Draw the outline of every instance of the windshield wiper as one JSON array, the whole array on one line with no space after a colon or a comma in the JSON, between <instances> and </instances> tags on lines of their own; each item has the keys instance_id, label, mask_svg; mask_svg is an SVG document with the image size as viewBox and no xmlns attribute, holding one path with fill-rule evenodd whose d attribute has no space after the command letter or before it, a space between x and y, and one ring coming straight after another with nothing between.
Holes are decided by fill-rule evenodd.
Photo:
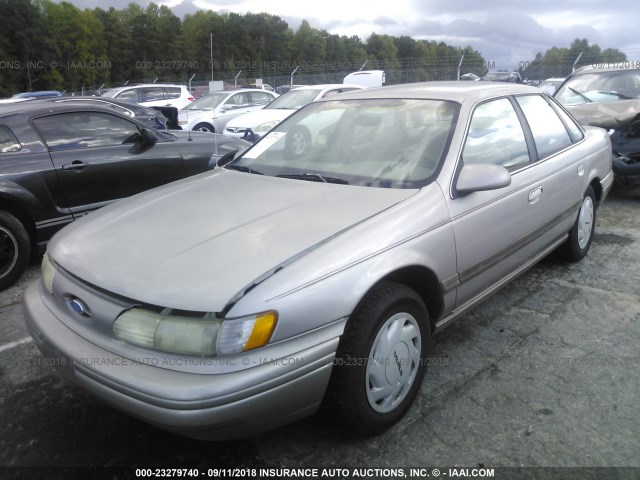
<instances>
[{"instance_id":1,"label":"windshield wiper","mask_svg":"<svg viewBox=\"0 0 640 480\"><path fill-rule=\"evenodd\" d=\"M304 173L300 174L286 174L276 175L280 178L285 178L305 180L312 181L328 183L343 184L347 185L349 182L343 179L334 177L330 177L324 176L318 173Z\"/></svg>"},{"instance_id":2,"label":"windshield wiper","mask_svg":"<svg viewBox=\"0 0 640 480\"><path fill-rule=\"evenodd\" d=\"M227 165L223 168L230 169L240 171L253 174L262 175L264 174L250 167L244 165L234 164L232 163Z\"/></svg>"},{"instance_id":3,"label":"windshield wiper","mask_svg":"<svg viewBox=\"0 0 640 480\"><path fill-rule=\"evenodd\" d=\"M624 99L624 100L628 99L632 99L634 98L615 91L598 91L597 93L601 94L614 95L618 96L620 99Z\"/></svg>"},{"instance_id":4,"label":"windshield wiper","mask_svg":"<svg viewBox=\"0 0 640 480\"><path fill-rule=\"evenodd\" d=\"M570 90L584 99L588 102L593 104L593 100L592 100L584 94L576 90L571 87L566 87Z\"/></svg>"}]
</instances>

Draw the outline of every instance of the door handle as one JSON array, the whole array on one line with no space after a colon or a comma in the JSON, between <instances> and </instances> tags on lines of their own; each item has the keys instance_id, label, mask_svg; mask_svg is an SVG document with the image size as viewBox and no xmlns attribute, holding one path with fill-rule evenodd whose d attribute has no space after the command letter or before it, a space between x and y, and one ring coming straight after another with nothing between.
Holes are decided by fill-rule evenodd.
<instances>
[{"instance_id":1,"label":"door handle","mask_svg":"<svg viewBox=\"0 0 640 480\"><path fill-rule=\"evenodd\" d=\"M88 164L78 160L76 160L71 163L62 165L62 170L81 170L88 166Z\"/></svg>"},{"instance_id":2,"label":"door handle","mask_svg":"<svg viewBox=\"0 0 640 480\"><path fill-rule=\"evenodd\" d=\"M536 188L529 193L528 199L530 204L534 204L538 202L542 196L543 192L543 190L542 186Z\"/></svg>"}]
</instances>

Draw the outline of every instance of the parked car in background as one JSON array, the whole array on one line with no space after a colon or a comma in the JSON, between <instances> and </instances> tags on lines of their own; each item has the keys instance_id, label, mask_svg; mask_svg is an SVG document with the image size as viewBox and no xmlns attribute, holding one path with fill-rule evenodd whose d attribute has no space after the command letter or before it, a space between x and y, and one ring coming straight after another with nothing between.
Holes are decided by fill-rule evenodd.
<instances>
[{"instance_id":1,"label":"parked car in background","mask_svg":"<svg viewBox=\"0 0 640 480\"><path fill-rule=\"evenodd\" d=\"M260 138L281 121L302 107L314 101L334 95L364 88L364 86L343 84L325 84L310 86L301 86L284 94L262 109L236 117L228 123L223 133L228 136L241 137L253 142ZM302 142L307 138L300 138Z\"/></svg>"},{"instance_id":2,"label":"parked car in background","mask_svg":"<svg viewBox=\"0 0 640 480\"><path fill-rule=\"evenodd\" d=\"M623 185L640 185L640 68L627 68L639 63L621 62L620 65L608 64L582 67L573 72L558 89L554 96L580 123L605 128L610 134L613 155L612 159L616 182Z\"/></svg>"},{"instance_id":3,"label":"parked car in background","mask_svg":"<svg viewBox=\"0 0 640 480\"><path fill-rule=\"evenodd\" d=\"M125 102L107 97L93 97L75 96L73 97L66 97L51 100L56 103L61 103L81 105L91 105L108 108L120 114L133 118L142 123L158 130L167 130L167 118L157 109L133 103Z\"/></svg>"},{"instance_id":4,"label":"parked car in background","mask_svg":"<svg viewBox=\"0 0 640 480\"><path fill-rule=\"evenodd\" d=\"M35 91L33 92L26 92L14 94L11 98L21 99L26 98L39 98L58 97L62 96L62 93L58 91Z\"/></svg>"},{"instance_id":5,"label":"parked car in background","mask_svg":"<svg viewBox=\"0 0 640 480\"><path fill-rule=\"evenodd\" d=\"M609 138L603 129L579 126L553 99L534 87L476 82L434 82L355 91L314 102L298 110L237 158L222 158L214 171L159 188L107 207L66 228L53 239L42 262L42 278L27 289L23 300L28 328L43 354L62 375L117 408L166 429L194 437L227 440L271 429L312 414L325 399L337 420L351 433L378 434L399 421L415 400L428 364L431 335L447 326L557 247L568 260L578 261L588 253L593 236L597 209L612 185ZM303 124L312 127L318 122L323 128L303 155L291 151L289 137Z\"/></svg>"},{"instance_id":6,"label":"parked car in background","mask_svg":"<svg viewBox=\"0 0 640 480\"><path fill-rule=\"evenodd\" d=\"M275 99L278 95L270 91L255 89L241 89L232 91L220 91L204 94L195 101L179 111L179 125L186 130L192 130L212 133L216 132L223 133L226 124L233 118L245 113L260 109Z\"/></svg>"},{"instance_id":7,"label":"parked car in background","mask_svg":"<svg viewBox=\"0 0 640 480\"><path fill-rule=\"evenodd\" d=\"M490 81L502 82L515 83L523 83L519 72L512 71L514 72L489 72L484 75L483 80Z\"/></svg>"},{"instance_id":8,"label":"parked car in background","mask_svg":"<svg viewBox=\"0 0 640 480\"><path fill-rule=\"evenodd\" d=\"M281 85L277 87L276 87L275 91L280 95L281 95L290 91L291 90L304 86L306 85L299 85L293 84L295 85L290 85L286 84L288 85Z\"/></svg>"},{"instance_id":9,"label":"parked car in background","mask_svg":"<svg viewBox=\"0 0 640 480\"><path fill-rule=\"evenodd\" d=\"M560 77L556 78L549 78L541 82L538 86L540 88L548 94L553 96L559 86L565 81L565 77Z\"/></svg>"},{"instance_id":10,"label":"parked car in background","mask_svg":"<svg viewBox=\"0 0 640 480\"><path fill-rule=\"evenodd\" d=\"M222 154L244 148L248 143L226 137L182 132L162 133L132 118L121 115L111 108L98 107L88 102L52 102L48 100L33 101L0 105L0 167L2 174L0 181L0 290L8 287L20 276L30 259L32 251L42 250L53 234L72 221L115 200L210 169Z\"/></svg>"},{"instance_id":11,"label":"parked car in background","mask_svg":"<svg viewBox=\"0 0 640 480\"><path fill-rule=\"evenodd\" d=\"M364 87L378 87L383 86L386 80L385 72L382 70L363 70L361 71L353 72L344 77L343 82L344 84L357 85Z\"/></svg>"},{"instance_id":12,"label":"parked car in background","mask_svg":"<svg viewBox=\"0 0 640 480\"><path fill-rule=\"evenodd\" d=\"M162 84L138 84L114 88L107 89L101 92L100 96L114 98L121 101L138 104L151 107L174 107L179 109L184 107L196 99L193 96L184 85Z\"/></svg>"}]
</instances>

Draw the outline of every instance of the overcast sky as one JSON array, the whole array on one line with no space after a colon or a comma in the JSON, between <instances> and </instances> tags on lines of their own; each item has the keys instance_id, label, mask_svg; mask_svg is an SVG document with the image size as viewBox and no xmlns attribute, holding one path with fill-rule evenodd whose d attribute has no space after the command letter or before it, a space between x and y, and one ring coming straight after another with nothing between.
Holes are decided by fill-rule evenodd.
<instances>
[{"instance_id":1,"label":"overcast sky","mask_svg":"<svg viewBox=\"0 0 640 480\"><path fill-rule=\"evenodd\" d=\"M537 52L543 52L554 46L567 47L576 38L587 38L591 44L596 43L602 48L617 48L627 54L628 59L640 59L640 2L636 0L541 0L516 1L510 0L252 0L157 0L156 3L168 5L179 18L201 9L211 9L218 12L256 13L265 12L277 15L286 20L291 28L297 29L302 19L307 19L312 27L343 35L357 35L364 41L372 32L397 36L403 35L439 41L462 47L470 45L481 52L487 61L495 63L497 68L517 66L518 61L531 61ZM109 7L124 8L130 0L70 0L79 8ZM134 0L141 5L148 6L149 0Z\"/></svg>"}]
</instances>

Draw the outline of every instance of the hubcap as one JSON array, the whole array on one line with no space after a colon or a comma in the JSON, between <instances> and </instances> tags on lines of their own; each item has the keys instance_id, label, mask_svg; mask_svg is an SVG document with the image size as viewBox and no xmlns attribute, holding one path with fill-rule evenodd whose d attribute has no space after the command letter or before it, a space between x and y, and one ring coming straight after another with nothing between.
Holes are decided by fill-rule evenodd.
<instances>
[{"instance_id":1,"label":"hubcap","mask_svg":"<svg viewBox=\"0 0 640 480\"><path fill-rule=\"evenodd\" d=\"M18 247L17 242L12 233L4 228L0 227L0 277L4 277L7 273L11 271L17 262L18 252Z\"/></svg>"},{"instance_id":2,"label":"hubcap","mask_svg":"<svg viewBox=\"0 0 640 480\"><path fill-rule=\"evenodd\" d=\"M586 196L583 201L579 214L578 223L578 245L581 250L587 247L593 227L594 207L591 197Z\"/></svg>"},{"instance_id":3,"label":"hubcap","mask_svg":"<svg viewBox=\"0 0 640 480\"><path fill-rule=\"evenodd\" d=\"M405 398L416 377L420 361L421 345L420 329L417 320L407 312L400 312L389 318L384 324L378 333L374 341L369 356L366 371L366 388L367 398L371 407L377 412L384 413L391 411Z\"/></svg>"},{"instance_id":4,"label":"hubcap","mask_svg":"<svg viewBox=\"0 0 640 480\"><path fill-rule=\"evenodd\" d=\"M307 142L304 133L296 133L292 136L291 143L291 150L294 154L299 155L303 153L307 146Z\"/></svg>"}]
</instances>

